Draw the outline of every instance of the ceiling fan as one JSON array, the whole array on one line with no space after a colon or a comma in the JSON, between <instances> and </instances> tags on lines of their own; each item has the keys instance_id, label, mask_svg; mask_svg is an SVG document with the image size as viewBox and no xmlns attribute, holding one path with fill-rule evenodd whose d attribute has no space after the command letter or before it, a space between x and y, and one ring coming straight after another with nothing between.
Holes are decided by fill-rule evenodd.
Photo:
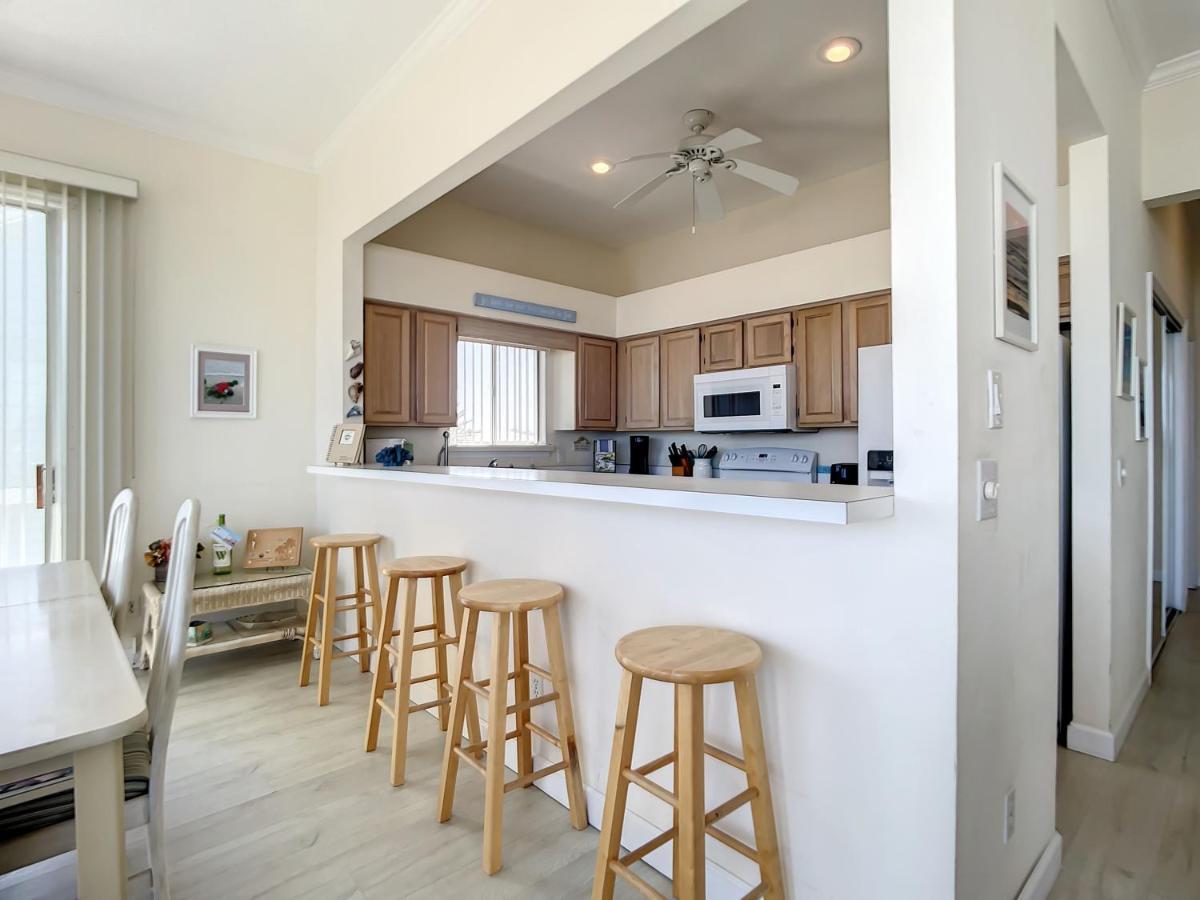
<instances>
[{"instance_id":1,"label":"ceiling fan","mask_svg":"<svg viewBox=\"0 0 1200 900\"><path fill-rule=\"evenodd\" d=\"M745 177L781 194L790 196L796 191L799 183L795 177L752 162L730 158L727 154L744 147L761 142L761 138L740 128L734 128L715 136L704 133L715 115L707 109L693 109L684 114L683 121L691 133L680 141L677 150L637 155L614 163L613 167L648 159L668 159L672 162L668 168L614 204L614 208L632 207L673 177L686 172L692 176L692 233L696 231L696 221L715 221L724 217L724 208L713 177L719 169Z\"/></svg>"}]
</instances>

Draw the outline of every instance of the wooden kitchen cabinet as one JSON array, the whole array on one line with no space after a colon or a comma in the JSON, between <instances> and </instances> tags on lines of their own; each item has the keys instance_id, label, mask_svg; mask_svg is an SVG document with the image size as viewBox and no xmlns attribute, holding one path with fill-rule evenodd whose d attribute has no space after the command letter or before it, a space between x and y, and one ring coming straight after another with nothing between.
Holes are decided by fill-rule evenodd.
<instances>
[{"instance_id":1,"label":"wooden kitchen cabinet","mask_svg":"<svg viewBox=\"0 0 1200 900\"><path fill-rule=\"evenodd\" d=\"M792 314L788 312L752 317L745 320L744 327L745 346L744 363L746 368L790 363L792 359Z\"/></svg>"},{"instance_id":2,"label":"wooden kitchen cabinet","mask_svg":"<svg viewBox=\"0 0 1200 900\"><path fill-rule=\"evenodd\" d=\"M365 424L413 424L412 388L413 366L412 311L401 307L368 302L364 304L363 348L363 407Z\"/></svg>"},{"instance_id":3,"label":"wooden kitchen cabinet","mask_svg":"<svg viewBox=\"0 0 1200 900\"><path fill-rule=\"evenodd\" d=\"M660 338L660 426L665 429L675 429L690 430L694 424L694 400L693 377L700 372L701 350L700 329L693 328L662 334Z\"/></svg>"},{"instance_id":4,"label":"wooden kitchen cabinet","mask_svg":"<svg viewBox=\"0 0 1200 900\"><path fill-rule=\"evenodd\" d=\"M843 404L844 420L850 425L858 422L858 349L891 343L890 294L886 293L848 301L844 303L843 389L844 397Z\"/></svg>"},{"instance_id":5,"label":"wooden kitchen cabinet","mask_svg":"<svg viewBox=\"0 0 1200 900\"><path fill-rule=\"evenodd\" d=\"M576 358L576 425L579 430L614 430L617 426L617 346L616 341L580 336L577 343Z\"/></svg>"},{"instance_id":6,"label":"wooden kitchen cabinet","mask_svg":"<svg viewBox=\"0 0 1200 900\"><path fill-rule=\"evenodd\" d=\"M414 323L415 347L416 419L418 424L455 426L457 422L457 321L455 316L417 310Z\"/></svg>"},{"instance_id":7,"label":"wooden kitchen cabinet","mask_svg":"<svg viewBox=\"0 0 1200 900\"><path fill-rule=\"evenodd\" d=\"M701 326L702 354L702 372L713 372L731 370L743 368L744 330L743 320Z\"/></svg>"},{"instance_id":8,"label":"wooden kitchen cabinet","mask_svg":"<svg viewBox=\"0 0 1200 900\"><path fill-rule=\"evenodd\" d=\"M618 341L618 430L652 429L659 427L660 403L660 342L659 335Z\"/></svg>"},{"instance_id":9,"label":"wooden kitchen cabinet","mask_svg":"<svg viewBox=\"0 0 1200 900\"><path fill-rule=\"evenodd\" d=\"M797 409L796 425L816 425L839 424L843 423L843 349L842 318L843 304L839 302L804 307L794 311L793 332L795 350Z\"/></svg>"}]
</instances>

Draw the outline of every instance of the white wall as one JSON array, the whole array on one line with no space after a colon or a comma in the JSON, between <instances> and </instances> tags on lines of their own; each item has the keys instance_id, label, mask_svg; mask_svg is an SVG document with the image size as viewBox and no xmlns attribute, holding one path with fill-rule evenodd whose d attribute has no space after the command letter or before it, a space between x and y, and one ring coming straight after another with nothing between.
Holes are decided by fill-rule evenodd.
<instances>
[{"instance_id":1,"label":"white wall","mask_svg":"<svg viewBox=\"0 0 1200 900\"><path fill-rule=\"evenodd\" d=\"M308 349L313 339L315 176L21 99L0 95L0 118L5 122L2 149L138 179L142 192L131 208L134 307L134 488L140 499L140 543L168 534L178 505L188 495L200 498L206 522L224 512L235 531L258 526L313 526L313 487L302 471L310 456L313 429L312 364ZM258 419L248 421L189 418L189 347L194 342L256 347L259 352Z\"/></svg>"},{"instance_id":2,"label":"white wall","mask_svg":"<svg viewBox=\"0 0 1200 900\"><path fill-rule=\"evenodd\" d=\"M1141 98L1141 124L1142 156L1140 173L1141 181L1141 197L1147 201L1162 202L1172 200L1194 199L1200 194L1200 78L1195 76L1146 91Z\"/></svg>"}]
</instances>

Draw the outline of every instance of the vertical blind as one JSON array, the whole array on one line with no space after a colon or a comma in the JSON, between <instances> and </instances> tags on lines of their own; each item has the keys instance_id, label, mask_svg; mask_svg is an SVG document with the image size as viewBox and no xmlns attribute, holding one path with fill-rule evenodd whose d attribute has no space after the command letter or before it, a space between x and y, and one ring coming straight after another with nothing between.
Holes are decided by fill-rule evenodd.
<instances>
[{"instance_id":1,"label":"vertical blind","mask_svg":"<svg viewBox=\"0 0 1200 900\"><path fill-rule=\"evenodd\" d=\"M542 374L544 367L544 351L515 346L460 340L457 345L457 425L451 433L454 446L532 445L544 442Z\"/></svg>"}]
</instances>

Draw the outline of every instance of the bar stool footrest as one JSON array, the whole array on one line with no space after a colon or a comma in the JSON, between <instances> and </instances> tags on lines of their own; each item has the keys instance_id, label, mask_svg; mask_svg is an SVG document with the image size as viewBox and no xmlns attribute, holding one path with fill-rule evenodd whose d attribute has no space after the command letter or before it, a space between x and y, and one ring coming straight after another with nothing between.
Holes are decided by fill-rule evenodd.
<instances>
[{"instance_id":1,"label":"bar stool footrest","mask_svg":"<svg viewBox=\"0 0 1200 900\"><path fill-rule=\"evenodd\" d=\"M706 825L705 832L752 861L758 864L760 856L755 849L724 831L712 825Z\"/></svg>"},{"instance_id":2,"label":"bar stool footrest","mask_svg":"<svg viewBox=\"0 0 1200 900\"><path fill-rule=\"evenodd\" d=\"M557 736L553 735L545 729L530 721L525 723L525 726L531 733L561 750L561 743Z\"/></svg>"},{"instance_id":3,"label":"bar stool footrest","mask_svg":"<svg viewBox=\"0 0 1200 900\"><path fill-rule=\"evenodd\" d=\"M744 759L738 757L724 750L706 742L704 745L704 753L743 772L747 771Z\"/></svg>"},{"instance_id":4,"label":"bar stool footrest","mask_svg":"<svg viewBox=\"0 0 1200 900\"><path fill-rule=\"evenodd\" d=\"M567 762L564 760L557 762L506 783L504 785L504 794L519 788L526 787L541 778L567 768Z\"/></svg>"},{"instance_id":5,"label":"bar stool footrest","mask_svg":"<svg viewBox=\"0 0 1200 900\"><path fill-rule=\"evenodd\" d=\"M622 777L646 791L674 808L678 808L678 798L674 793L659 785L637 771L627 767L621 772Z\"/></svg>"},{"instance_id":6,"label":"bar stool footrest","mask_svg":"<svg viewBox=\"0 0 1200 900\"><path fill-rule=\"evenodd\" d=\"M677 837L677 829L673 827L656 836L619 859L620 863L625 866L630 866L637 862L650 853L673 840Z\"/></svg>"},{"instance_id":7,"label":"bar stool footrest","mask_svg":"<svg viewBox=\"0 0 1200 900\"><path fill-rule=\"evenodd\" d=\"M623 879L649 900L669 900L666 896L657 891L645 881L634 873L625 865L618 860L611 860L608 867L617 875Z\"/></svg>"}]
</instances>

